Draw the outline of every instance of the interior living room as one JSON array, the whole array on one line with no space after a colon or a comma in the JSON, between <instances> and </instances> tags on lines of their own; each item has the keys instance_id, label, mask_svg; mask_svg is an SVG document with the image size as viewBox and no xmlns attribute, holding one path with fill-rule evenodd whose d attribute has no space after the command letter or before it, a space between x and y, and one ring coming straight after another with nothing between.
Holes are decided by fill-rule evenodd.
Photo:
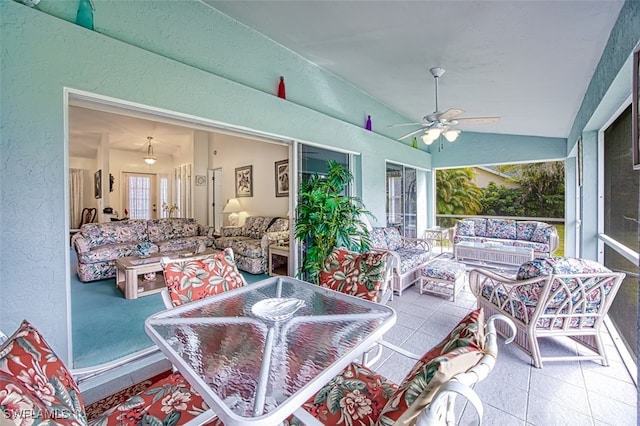
<instances>
[{"instance_id":1,"label":"interior living room","mask_svg":"<svg viewBox=\"0 0 640 426\"><path fill-rule=\"evenodd\" d=\"M177 204L178 213L216 231L231 215L223 210L229 199L239 199L244 217L260 215L295 219L297 182L314 162L337 157L354 173L353 191L371 212L373 226L388 226L386 172L390 163L415 171L417 210L409 228L418 236L436 225L435 170L447 168L549 161L565 161L565 256L589 259L628 273L618 297L609 315L616 330L606 342L613 354L623 347L610 368L584 362L534 368L525 356L505 356L500 379L515 378L519 401L490 386L479 387L490 419L513 420L520 424L554 424L560 417L542 417L548 411L559 412L571 390L584 393L585 406L570 411L587 424L635 424L637 341L637 297L638 247L626 244L629 235L637 235L638 200L638 139L628 131L637 120L637 94L633 96L634 58L640 39L640 6L637 1L577 2L445 2L370 2L365 13L360 3L228 2L189 0L181 2L94 2L92 28L76 23L78 1L0 1L2 56L2 99L0 241L1 330L9 336L26 318L44 335L61 360L77 375L91 374L91 362L111 370L121 380L161 358L148 341L134 351L142 357L125 368L116 361L121 347L97 348L111 357L83 361L76 346L85 346L86 356L107 332L117 341L114 317L144 335L143 319L132 321L122 293L112 313L101 312L105 329L78 331L77 325L96 315L77 296L87 292L118 292L112 284L99 286L80 282L70 239L84 207L96 208L99 223L133 216L126 203L129 177L154 177L157 190L149 200L156 218L171 215L161 206ZM388 304L398 312L399 327L389 337L409 346L428 347L430 326L442 331L476 304L469 292L453 305L410 290ZM441 116L455 133L454 142L425 138L432 125L429 113L456 107L467 110L461 116ZM276 166L287 159L290 177L288 196L278 196ZM251 196L237 188L237 172L251 165ZM139 299L148 305L142 319L164 308L158 294ZM82 202L69 183L73 170L82 170ZM299 264L299 248L291 245L288 273L293 276ZM402 379L401 364L385 365L386 372ZM539 399L550 389L560 389L555 401ZM279 97L278 83L283 75L287 94ZM486 119L482 124L462 121L465 117ZM607 396L593 389L606 382ZM266 275L242 274L257 281ZM442 31L426 28L437 22ZM440 66L446 73L428 72ZM318 18L312 27L309 16Z\"/></svg>"}]
</instances>

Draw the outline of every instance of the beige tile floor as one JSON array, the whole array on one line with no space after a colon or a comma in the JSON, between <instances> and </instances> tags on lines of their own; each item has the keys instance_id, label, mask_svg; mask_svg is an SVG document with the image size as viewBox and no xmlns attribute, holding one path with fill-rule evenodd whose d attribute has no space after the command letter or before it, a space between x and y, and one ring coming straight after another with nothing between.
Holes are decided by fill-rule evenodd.
<instances>
[{"instance_id":1,"label":"beige tile floor","mask_svg":"<svg viewBox=\"0 0 640 426\"><path fill-rule=\"evenodd\" d=\"M548 362L540 369L533 367L528 356L515 346L504 344L504 339L500 338L499 353L495 368L487 378L476 385L475 389L483 402L484 409L483 424L491 426L531 425L542 426L569 425L611 425L620 426L637 424L637 389L608 333L605 337L610 366L604 367L594 361ZM441 340L462 317L475 307L475 299L466 286L455 302L427 294L421 295L414 285L388 303L397 313L397 322L383 339L416 353L423 353ZM382 358L372 368L399 384L414 362L385 348ZM551 339L540 342L543 355L558 352L577 351L577 345L568 339ZM459 425L477 424L477 417L472 407L459 402Z\"/></svg>"}]
</instances>

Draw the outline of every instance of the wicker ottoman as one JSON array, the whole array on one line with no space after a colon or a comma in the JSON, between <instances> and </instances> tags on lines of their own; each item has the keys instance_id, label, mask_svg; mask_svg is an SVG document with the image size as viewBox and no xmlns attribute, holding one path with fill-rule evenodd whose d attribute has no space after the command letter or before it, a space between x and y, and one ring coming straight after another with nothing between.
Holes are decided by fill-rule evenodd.
<instances>
[{"instance_id":1,"label":"wicker ottoman","mask_svg":"<svg viewBox=\"0 0 640 426\"><path fill-rule=\"evenodd\" d=\"M419 279L420 294L425 292L431 294L449 297L454 301L457 295L464 285L466 269L464 264L453 260L443 260L435 259L427 264L421 271L421 275Z\"/></svg>"}]
</instances>

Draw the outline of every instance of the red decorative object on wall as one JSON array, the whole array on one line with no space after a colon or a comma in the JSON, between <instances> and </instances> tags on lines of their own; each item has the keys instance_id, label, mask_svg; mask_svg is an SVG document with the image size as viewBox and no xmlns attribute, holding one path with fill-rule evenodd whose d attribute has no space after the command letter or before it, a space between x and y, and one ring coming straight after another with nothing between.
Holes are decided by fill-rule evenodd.
<instances>
[{"instance_id":1,"label":"red decorative object on wall","mask_svg":"<svg viewBox=\"0 0 640 426\"><path fill-rule=\"evenodd\" d=\"M285 88L284 77L282 76L280 76L279 86L278 87L278 91L277 95L279 98L286 99L286 93Z\"/></svg>"}]
</instances>

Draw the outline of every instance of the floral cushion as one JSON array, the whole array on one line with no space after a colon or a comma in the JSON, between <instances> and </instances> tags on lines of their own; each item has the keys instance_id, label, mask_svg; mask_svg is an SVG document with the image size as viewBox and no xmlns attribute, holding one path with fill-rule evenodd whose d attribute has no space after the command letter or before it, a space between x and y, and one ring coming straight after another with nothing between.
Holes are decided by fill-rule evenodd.
<instances>
[{"instance_id":1,"label":"floral cushion","mask_svg":"<svg viewBox=\"0 0 640 426\"><path fill-rule=\"evenodd\" d=\"M414 424L418 415L430 402L441 385L456 374L464 372L477 364L483 355L485 337L484 332L484 311L480 308L473 311L460 321L443 341L427 352L414 366L384 407L376 424L383 426Z\"/></svg>"},{"instance_id":2,"label":"floral cushion","mask_svg":"<svg viewBox=\"0 0 640 426\"><path fill-rule=\"evenodd\" d=\"M514 220L498 219L487 219L487 237L505 239L516 239L516 224Z\"/></svg>"},{"instance_id":3,"label":"floral cushion","mask_svg":"<svg viewBox=\"0 0 640 426\"><path fill-rule=\"evenodd\" d=\"M370 300L377 301L379 297L379 289L382 284L386 268L386 263L387 253L369 252L362 254L352 252L344 248L336 248L330 255L320 274L319 281L320 285L344 293Z\"/></svg>"},{"instance_id":4,"label":"floral cushion","mask_svg":"<svg viewBox=\"0 0 640 426\"><path fill-rule=\"evenodd\" d=\"M526 241L530 241L536 229L538 222L519 221L516 225L516 239Z\"/></svg>"},{"instance_id":5,"label":"floral cushion","mask_svg":"<svg viewBox=\"0 0 640 426\"><path fill-rule=\"evenodd\" d=\"M428 263L421 271L422 276L429 278L433 278L453 282L465 274L466 268L464 264L451 260L441 260L437 259Z\"/></svg>"},{"instance_id":6,"label":"floral cushion","mask_svg":"<svg viewBox=\"0 0 640 426\"><path fill-rule=\"evenodd\" d=\"M82 241L81 246L77 248L81 253L96 247L111 244L137 243L143 241L148 241L147 225L145 220L129 220L106 223L89 223L82 226L80 233L84 238L78 240Z\"/></svg>"},{"instance_id":7,"label":"floral cushion","mask_svg":"<svg viewBox=\"0 0 640 426\"><path fill-rule=\"evenodd\" d=\"M162 218L147 221L148 232L150 241L156 243L173 239L187 237L198 236L198 225L193 218Z\"/></svg>"},{"instance_id":8,"label":"floral cushion","mask_svg":"<svg viewBox=\"0 0 640 426\"><path fill-rule=\"evenodd\" d=\"M474 225L474 235L480 237L487 237L488 235L488 223L487 219L481 218L475 218L471 219L467 219L475 224Z\"/></svg>"},{"instance_id":9,"label":"floral cushion","mask_svg":"<svg viewBox=\"0 0 640 426\"><path fill-rule=\"evenodd\" d=\"M523 263L519 268L516 277L519 281L544 275L561 274L559 275L572 274L607 273L612 271L599 263L592 260L586 259L563 257L549 257L547 258L539 258Z\"/></svg>"},{"instance_id":10,"label":"floral cushion","mask_svg":"<svg viewBox=\"0 0 640 426\"><path fill-rule=\"evenodd\" d=\"M385 235L384 228L379 227L375 227L370 231L369 236L371 244L371 247L381 249L388 249Z\"/></svg>"},{"instance_id":11,"label":"floral cushion","mask_svg":"<svg viewBox=\"0 0 640 426\"><path fill-rule=\"evenodd\" d=\"M398 249L397 248L396 252L400 258L400 271L402 274L409 271L413 270L426 262L430 259L430 253L422 248L402 247Z\"/></svg>"},{"instance_id":12,"label":"floral cushion","mask_svg":"<svg viewBox=\"0 0 640 426\"><path fill-rule=\"evenodd\" d=\"M472 237L476 235L475 232L475 222L470 220L462 220L457 223L456 228L456 236L468 236Z\"/></svg>"},{"instance_id":13,"label":"floral cushion","mask_svg":"<svg viewBox=\"0 0 640 426\"><path fill-rule=\"evenodd\" d=\"M536 242L545 243L549 243L551 235L554 229L554 227L550 225L543 223L538 223L534 232L530 240Z\"/></svg>"},{"instance_id":14,"label":"floral cushion","mask_svg":"<svg viewBox=\"0 0 640 426\"><path fill-rule=\"evenodd\" d=\"M384 229L387 246L389 250L396 250L403 246L403 242L402 237L398 229L394 227L386 227Z\"/></svg>"},{"instance_id":15,"label":"floral cushion","mask_svg":"<svg viewBox=\"0 0 640 426\"><path fill-rule=\"evenodd\" d=\"M325 425L373 425L379 416L382 409L397 389L397 385L366 367L353 362L304 404L303 408ZM283 425L303 425L296 418L291 417L285 421Z\"/></svg>"},{"instance_id":16,"label":"floral cushion","mask_svg":"<svg viewBox=\"0 0 640 426\"><path fill-rule=\"evenodd\" d=\"M234 261L232 249L228 248L221 252L199 259L171 262L163 266L165 280L173 305L177 306L192 301L240 287L245 285L244 278L239 272Z\"/></svg>"},{"instance_id":17,"label":"floral cushion","mask_svg":"<svg viewBox=\"0 0 640 426\"><path fill-rule=\"evenodd\" d=\"M274 220L272 222L268 227L266 232L277 232L288 231L289 227L289 218L283 217L285 218L277 218Z\"/></svg>"},{"instance_id":18,"label":"floral cushion","mask_svg":"<svg viewBox=\"0 0 640 426\"><path fill-rule=\"evenodd\" d=\"M208 410L208 406L184 378L180 373L175 373L149 386L145 391L130 398L123 403L108 410L91 422L91 426L150 425L176 425L183 424L189 421Z\"/></svg>"},{"instance_id":19,"label":"floral cushion","mask_svg":"<svg viewBox=\"0 0 640 426\"><path fill-rule=\"evenodd\" d=\"M11 337L0 346L0 412L0 418L8 419L19 425L34 424L50 420L48 424L71 425L81 425L87 422L85 410L80 392L70 373L36 329L26 319Z\"/></svg>"},{"instance_id":20,"label":"floral cushion","mask_svg":"<svg viewBox=\"0 0 640 426\"><path fill-rule=\"evenodd\" d=\"M264 234L265 234L267 227L273 219L272 217L256 216L252 216L246 218L243 228L242 235L247 236L254 239L261 239Z\"/></svg>"}]
</instances>

